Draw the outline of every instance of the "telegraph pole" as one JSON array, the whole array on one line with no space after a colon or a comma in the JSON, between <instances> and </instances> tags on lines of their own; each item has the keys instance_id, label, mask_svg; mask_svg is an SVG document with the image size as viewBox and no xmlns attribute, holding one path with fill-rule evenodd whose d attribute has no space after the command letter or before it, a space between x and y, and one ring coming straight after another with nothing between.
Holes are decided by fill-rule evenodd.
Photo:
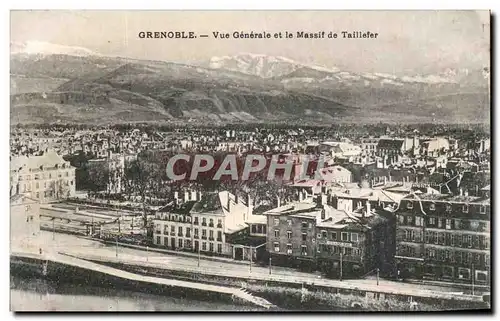
<instances>
[{"instance_id":1,"label":"telegraph pole","mask_svg":"<svg viewBox=\"0 0 500 321\"><path fill-rule=\"evenodd\" d=\"M272 258L270 255L269 260L269 273L271 276L272 272Z\"/></svg>"},{"instance_id":2,"label":"telegraph pole","mask_svg":"<svg viewBox=\"0 0 500 321\"><path fill-rule=\"evenodd\" d=\"M474 285L475 287L474 280L475 276L474 269L474 264L472 263L471 275L472 289L472 295L474 295Z\"/></svg>"},{"instance_id":3,"label":"telegraph pole","mask_svg":"<svg viewBox=\"0 0 500 321\"><path fill-rule=\"evenodd\" d=\"M341 248L340 257L340 281L342 281L343 267L343 249L341 246L340 250Z\"/></svg>"},{"instance_id":4,"label":"telegraph pole","mask_svg":"<svg viewBox=\"0 0 500 321\"><path fill-rule=\"evenodd\" d=\"M377 281L377 287L379 284L379 268L376 269L377 275L376 273Z\"/></svg>"}]
</instances>

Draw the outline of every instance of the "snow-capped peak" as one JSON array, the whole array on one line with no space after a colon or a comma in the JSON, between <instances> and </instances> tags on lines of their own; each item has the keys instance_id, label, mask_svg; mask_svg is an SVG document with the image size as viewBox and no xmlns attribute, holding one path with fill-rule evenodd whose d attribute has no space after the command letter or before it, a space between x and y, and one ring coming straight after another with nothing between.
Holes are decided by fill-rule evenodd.
<instances>
[{"instance_id":1,"label":"snow-capped peak","mask_svg":"<svg viewBox=\"0 0 500 321\"><path fill-rule=\"evenodd\" d=\"M210 67L216 69L225 69L259 76L265 78L279 77L290 73L300 68L305 67L320 71L334 73L340 71L336 68L326 68L326 67L301 63L285 57L251 53L239 53L233 56L228 56L212 57L210 60Z\"/></svg>"},{"instance_id":2,"label":"snow-capped peak","mask_svg":"<svg viewBox=\"0 0 500 321\"><path fill-rule=\"evenodd\" d=\"M11 53L16 54L16 53L48 55L57 54L76 56L97 56L101 55L89 49L83 47L62 45L39 41L28 41L23 43L11 43Z\"/></svg>"}]
</instances>

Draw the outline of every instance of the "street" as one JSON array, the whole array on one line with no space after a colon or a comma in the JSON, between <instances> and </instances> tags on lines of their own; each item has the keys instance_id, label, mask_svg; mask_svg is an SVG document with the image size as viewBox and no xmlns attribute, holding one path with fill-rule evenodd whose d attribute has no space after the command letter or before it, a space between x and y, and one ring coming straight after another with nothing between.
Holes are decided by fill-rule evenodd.
<instances>
[{"instance_id":1,"label":"street","mask_svg":"<svg viewBox=\"0 0 500 321\"><path fill-rule=\"evenodd\" d=\"M230 274L239 274L252 275L256 277L260 275L264 276L269 276L269 268L254 265L250 266L250 262L246 266L241 264L229 262L219 262L205 259L201 257L198 268L198 258L192 257L179 256L123 247L103 244L97 241L86 239L71 235L41 231L40 241L44 251L59 251L83 256L87 255L94 256L98 256L106 258L123 260L140 263L141 262L174 267L178 269L181 267L187 270L196 270L216 272L222 272ZM379 279L379 288L387 290L404 288L409 290L422 291L430 291L454 293L462 293L464 290L446 286L425 285L405 283L389 280ZM300 272L290 268L280 267L272 267L272 276L299 279L309 283L323 283L322 281L327 279L322 278L316 274ZM376 285L376 279L368 278L369 279L345 280L343 282L354 286L371 285Z\"/></svg>"}]
</instances>

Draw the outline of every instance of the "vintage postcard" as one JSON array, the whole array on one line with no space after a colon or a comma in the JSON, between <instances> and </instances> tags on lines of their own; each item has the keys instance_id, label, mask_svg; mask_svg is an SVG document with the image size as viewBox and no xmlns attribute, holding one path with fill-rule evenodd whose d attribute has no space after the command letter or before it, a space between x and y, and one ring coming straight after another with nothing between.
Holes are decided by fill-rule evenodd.
<instances>
[{"instance_id":1,"label":"vintage postcard","mask_svg":"<svg viewBox=\"0 0 500 321\"><path fill-rule=\"evenodd\" d=\"M371 312L489 310L491 285L490 11L90 11L10 11L10 307L12 311L290 311Z\"/></svg>"}]
</instances>

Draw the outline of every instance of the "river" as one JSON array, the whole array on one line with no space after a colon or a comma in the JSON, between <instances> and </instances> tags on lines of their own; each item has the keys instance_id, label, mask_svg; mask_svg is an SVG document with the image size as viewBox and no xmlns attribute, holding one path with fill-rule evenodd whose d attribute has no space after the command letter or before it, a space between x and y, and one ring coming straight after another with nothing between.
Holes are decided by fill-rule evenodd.
<instances>
[{"instance_id":1,"label":"river","mask_svg":"<svg viewBox=\"0 0 500 321\"><path fill-rule=\"evenodd\" d=\"M260 309L221 302L203 301L150 294L130 291L69 284L59 284L39 278L26 279L16 276L10 276L10 307L11 311L129 311L259 311Z\"/></svg>"}]
</instances>

